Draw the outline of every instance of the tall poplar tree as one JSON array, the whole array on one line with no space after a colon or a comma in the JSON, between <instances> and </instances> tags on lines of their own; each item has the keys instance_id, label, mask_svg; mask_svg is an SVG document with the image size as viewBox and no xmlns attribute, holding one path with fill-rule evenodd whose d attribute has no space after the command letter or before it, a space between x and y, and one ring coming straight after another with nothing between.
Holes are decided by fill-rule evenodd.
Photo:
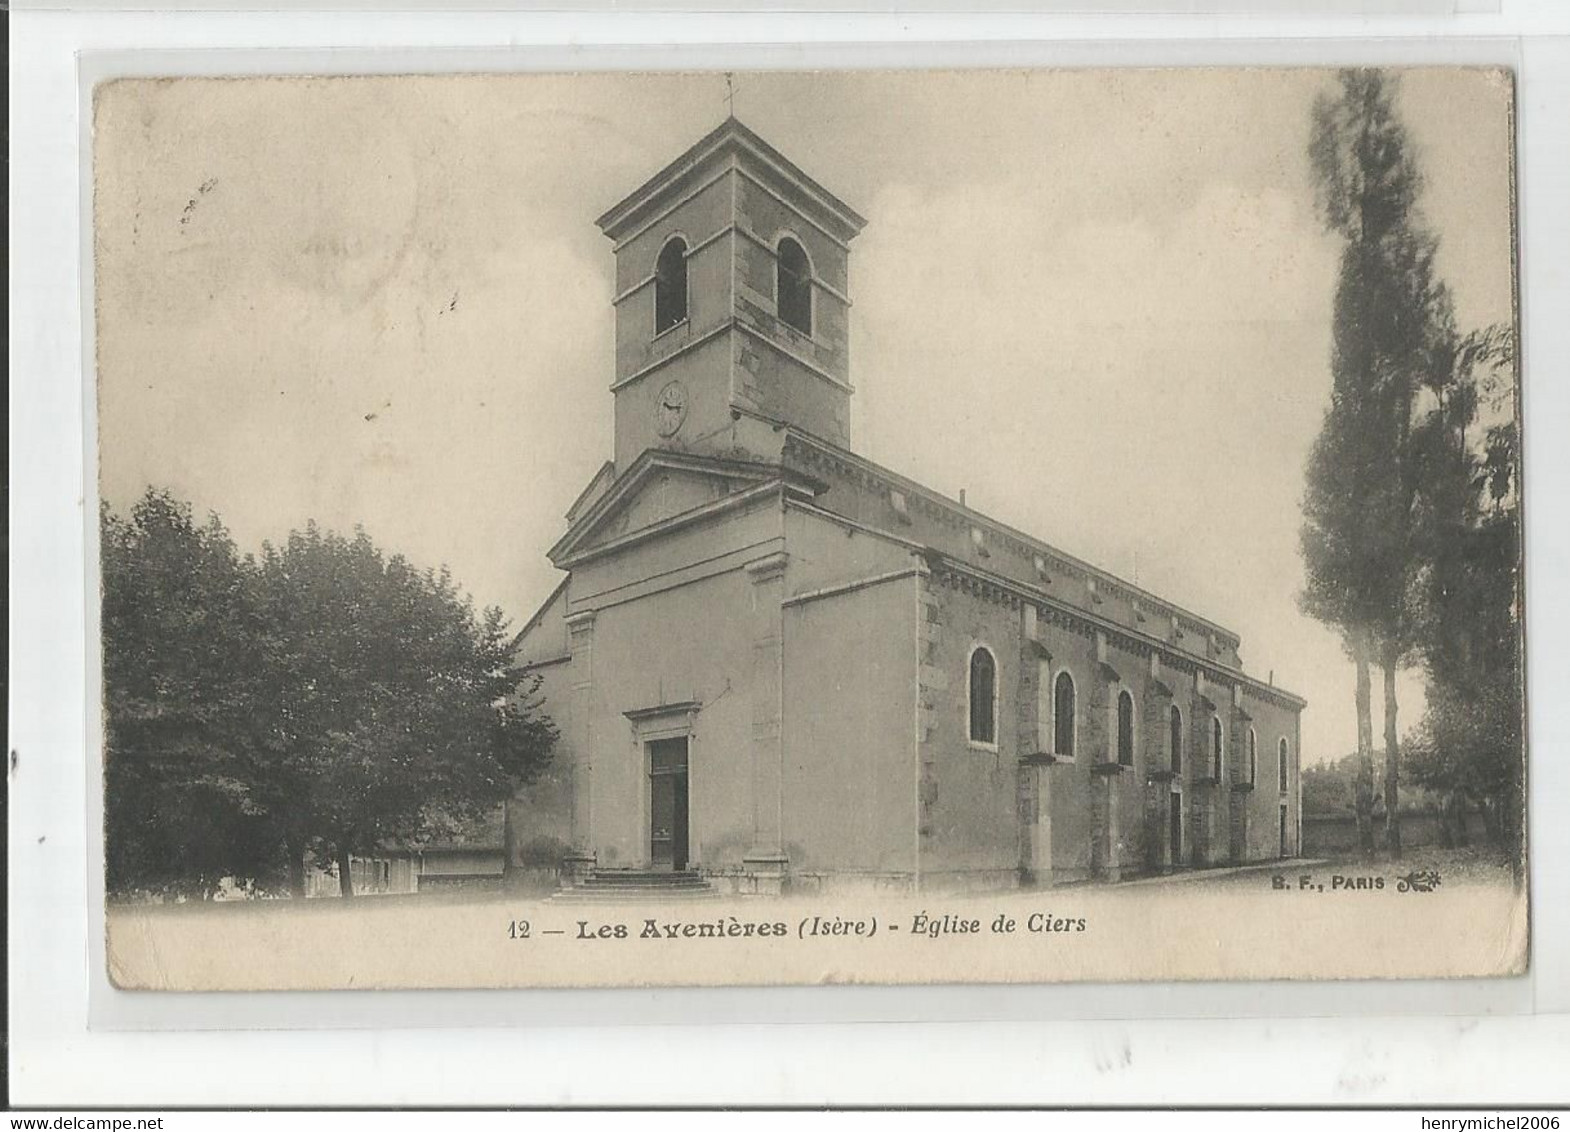
<instances>
[{"instance_id":1,"label":"tall poplar tree","mask_svg":"<svg viewBox=\"0 0 1570 1132\"><path fill-rule=\"evenodd\" d=\"M1326 229L1344 241L1334 306L1331 403L1309 461L1301 543L1308 575L1301 603L1306 613L1339 629L1355 667L1359 765L1355 798L1361 850L1373 853L1373 752L1371 666L1382 668L1384 700L1386 846L1399 854L1399 748L1396 677L1414 643L1408 596L1417 564L1413 514L1420 467L1409 454L1414 397L1440 373L1450 371L1455 338L1448 294L1432 268L1436 242L1422 223L1416 206L1422 183L1410 140L1395 109L1396 78L1380 70L1344 70L1338 76L1338 92L1316 100L1309 154L1316 179L1317 204Z\"/></svg>"}]
</instances>

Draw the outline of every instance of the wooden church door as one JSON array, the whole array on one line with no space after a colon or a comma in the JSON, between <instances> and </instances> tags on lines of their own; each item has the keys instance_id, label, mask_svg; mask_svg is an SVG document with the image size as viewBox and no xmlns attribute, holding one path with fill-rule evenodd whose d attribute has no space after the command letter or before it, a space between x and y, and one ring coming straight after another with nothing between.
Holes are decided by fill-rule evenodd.
<instances>
[{"instance_id":1,"label":"wooden church door","mask_svg":"<svg viewBox=\"0 0 1570 1132\"><path fill-rule=\"evenodd\" d=\"M650 804L650 860L652 868L661 871L681 871L687 869L689 852L688 744L686 737L657 740L649 744Z\"/></svg>"}]
</instances>

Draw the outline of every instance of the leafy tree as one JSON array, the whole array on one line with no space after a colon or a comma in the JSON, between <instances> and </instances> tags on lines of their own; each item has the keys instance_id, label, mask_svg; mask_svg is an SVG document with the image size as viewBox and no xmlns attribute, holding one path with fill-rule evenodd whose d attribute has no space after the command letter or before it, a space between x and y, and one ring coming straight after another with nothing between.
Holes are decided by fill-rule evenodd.
<instances>
[{"instance_id":1,"label":"leafy tree","mask_svg":"<svg viewBox=\"0 0 1570 1132\"><path fill-rule=\"evenodd\" d=\"M1407 133L1394 108L1395 78L1379 70L1346 70L1339 74L1339 93L1315 101L1310 156L1317 182L1317 201L1325 226L1344 242L1335 300L1331 404L1308 462L1301 543L1309 578L1300 602L1306 613L1338 628L1354 664L1359 763L1356 796L1360 846L1366 855L1373 853L1373 757L1371 665L1380 664L1384 679L1386 845L1398 855L1400 757L1395 676L1415 645L1408 593L1418 564L1413 508L1421 468L1410 458L1411 422L1417 391L1451 369L1454 336L1449 294L1434 272L1435 239L1423 226L1416 207L1422 181Z\"/></svg>"},{"instance_id":2,"label":"leafy tree","mask_svg":"<svg viewBox=\"0 0 1570 1132\"><path fill-rule=\"evenodd\" d=\"M1467 336L1456 353L1455 379L1414 430L1425 471L1418 505L1425 563L1414 588L1417 626L1429 685L1429 708L1413 740L1415 780L1447 794L1451 814L1472 803L1481 807L1494 838L1514 850L1510 857L1519 867L1523 800L1521 779L1524 745L1520 597L1519 448L1515 406L1514 338L1508 327L1497 326Z\"/></svg>"},{"instance_id":3,"label":"leafy tree","mask_svg":"<svg viewBox=\"0 0 1570 1132\"><path fill-rule=\"evenodd\" d=\"M342 895L353 895L349 859L393 840L407 841L446 833L501 803L546 764L556 733L532 696L538 681L520 687L500 609L477 615L446 572L418 571L400 556L386 557L361 530L352 539L321 531L312 523L278 547L266 546L259 565L258 603L267 638L263 689L268 772L260 785L269 811L281 816L292 878L302 877L305 855L314 850L337 861Z\"/></svg>"},{"instance_id":4,"label":"leafy tree","mask_svg":"<svg viewBox=\"0 0 1570 1132\"><path fill-rule=\"evenodd\" d=\"M1304 813L1309 816L1342 815L1354 808L1354 793L1358 762L1357 753L1353 752L1349 758L1327 764L1304 767L1301 774L1301 794Z\"/></svg>"},{"instance_id":5,"label":"leafy tree","mask_svg":"<svg viewBox=\"0 0 1570 1132\"><path fill-rule=\"evenodd\" d=\"M125 519L103 511L107 868L110 891L160 890L209 895L226 876L268 885L286 875L291 894L303 897L307 859L337 860L342 895L353 894L349 858L387 843L443 835L499 805L547 763L556 731L540 710L537 679L519 678L500 610L477 614L446 572L418 571L400 556L386 557L362 531L349 539L308 526L257 559L241 558L217 517L197 527L188 505L151 489Z\"/></svg>"},{"instance_id":6,"label":"leafy tree","mask_svg":"<svg viewBox=\"0 0 1570 1132\"><path fill-rule=\"evenodd\" d=\"M250 738L244 721L251 716L258 624L247 598L246 566L217 517L198 527L188 505L151 488L122 519L105 507L101 512L102 628L106 742L105 760L106 884L111 892L147 891L205 896L228 874L270 880L276 871L278 843L267 814L256 806L250 791Z\"/></svg>"},{"instance_id":7,"label":"leafy tree","mask_svg":"<svg viewBox=\"0 0 1570 1132\"><path fill-rule=\"evenodd\" d=\"M1304 814L1315 816L1355 814L1355 794L1359 763L1358 753L1353 751L1338 760L1303 768L1302 793ZM1409 783L1403 787L1402 807L1404 812L1409 813L1419 810L1432 812L1440 809L1441 796L1421 788L1415 788ZM1380 800L1381 777L1375 772L1375 800L1377 808Z\"/></svg>"}]
</instances>

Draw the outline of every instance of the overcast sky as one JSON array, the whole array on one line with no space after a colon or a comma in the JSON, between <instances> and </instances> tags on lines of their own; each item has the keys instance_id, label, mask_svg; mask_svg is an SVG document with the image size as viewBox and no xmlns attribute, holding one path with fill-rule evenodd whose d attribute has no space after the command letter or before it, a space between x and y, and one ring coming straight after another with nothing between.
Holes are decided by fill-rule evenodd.
<instances>
[{"instance_id":1,"label":"overcast sky","mask_svg":"<svg viewBox=\"0 0 1570 1132\"><path fill-rule=\"evenodd\" d=\"M723 119L727 106L721 75L125 82L102 92L97 122L102 486L107 500L122 507L153 482L221 515L245 550L314 518L335 529L362 523L379 543L422 564L446 563L481 604L499 603L520 625L558 580L544 553L563 531L562 514L611 450L612 255L592 219ZM736 115L870 220L851 257L854 446L872 458L1085 558L1242 633L1245 667L1305 696L1304 757L1316 762L1354 748L1353 675L1334 634L1298 614L1301 473L1329 393L1330 309L1338 249L1315 219L1306 150L1312 99L1334 81L1326 71L1105 71L736 75ZM1463 328L1510 318L1508 85L1487 71L1406 72L1400 102L1429 178L1424 201ZM1404 681L1402 727L1421 715L1420 683Z\"/></svg>"}]
</instances>

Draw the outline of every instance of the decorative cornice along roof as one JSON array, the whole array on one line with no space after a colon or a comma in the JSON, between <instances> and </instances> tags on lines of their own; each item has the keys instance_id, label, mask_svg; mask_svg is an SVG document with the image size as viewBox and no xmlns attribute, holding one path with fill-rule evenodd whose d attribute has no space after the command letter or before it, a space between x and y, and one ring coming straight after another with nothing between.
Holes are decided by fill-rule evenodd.
<instances>
[{"instance_id":1,"label":"decorative cornice along roof","mask_svg":"<svg viewBox=\"0 0 1570 1132\"><path fill-rule=\"evenodd\" d=\"M1148 612L1177 617L1190 631L1202 636L1214 635L1236 649L1241 642L1237 634L1216 623L1191 612L1066 553L839 446L794 427L788 427L784 452L806 458L807 462L837 470L878 491L898 490L906 496L907 505L957 527L983 528L988 534L988 545L1009 547L1021 555L1042 556L1051 574L1095 581L1103 595L1120 597Z\"/></svg>"},{"instance_id":2,"label":"decorative cornice along roof","mask_svg":"<svg viewBox=\"0 0 1570 1132\"><path fill-rule=\"evenodd\" d=\"M930 551L925 558L936 582L1015 609L1027 603L1036 606L1038 619L1090 639L1101 633L1111 645L1137 656L1159 655L1163 665L1176 671L1202 674L1206 683L1225 687L1241 686L1257 696L1300 711L1308 701L1292 693L1129 626L1122 625L1096 613L1057 600L1053 596L1021 582L991 573L976 565ZM1211 699L1201 690L1200 697L1213 707Z\"/></svg>"}]
</instances>

